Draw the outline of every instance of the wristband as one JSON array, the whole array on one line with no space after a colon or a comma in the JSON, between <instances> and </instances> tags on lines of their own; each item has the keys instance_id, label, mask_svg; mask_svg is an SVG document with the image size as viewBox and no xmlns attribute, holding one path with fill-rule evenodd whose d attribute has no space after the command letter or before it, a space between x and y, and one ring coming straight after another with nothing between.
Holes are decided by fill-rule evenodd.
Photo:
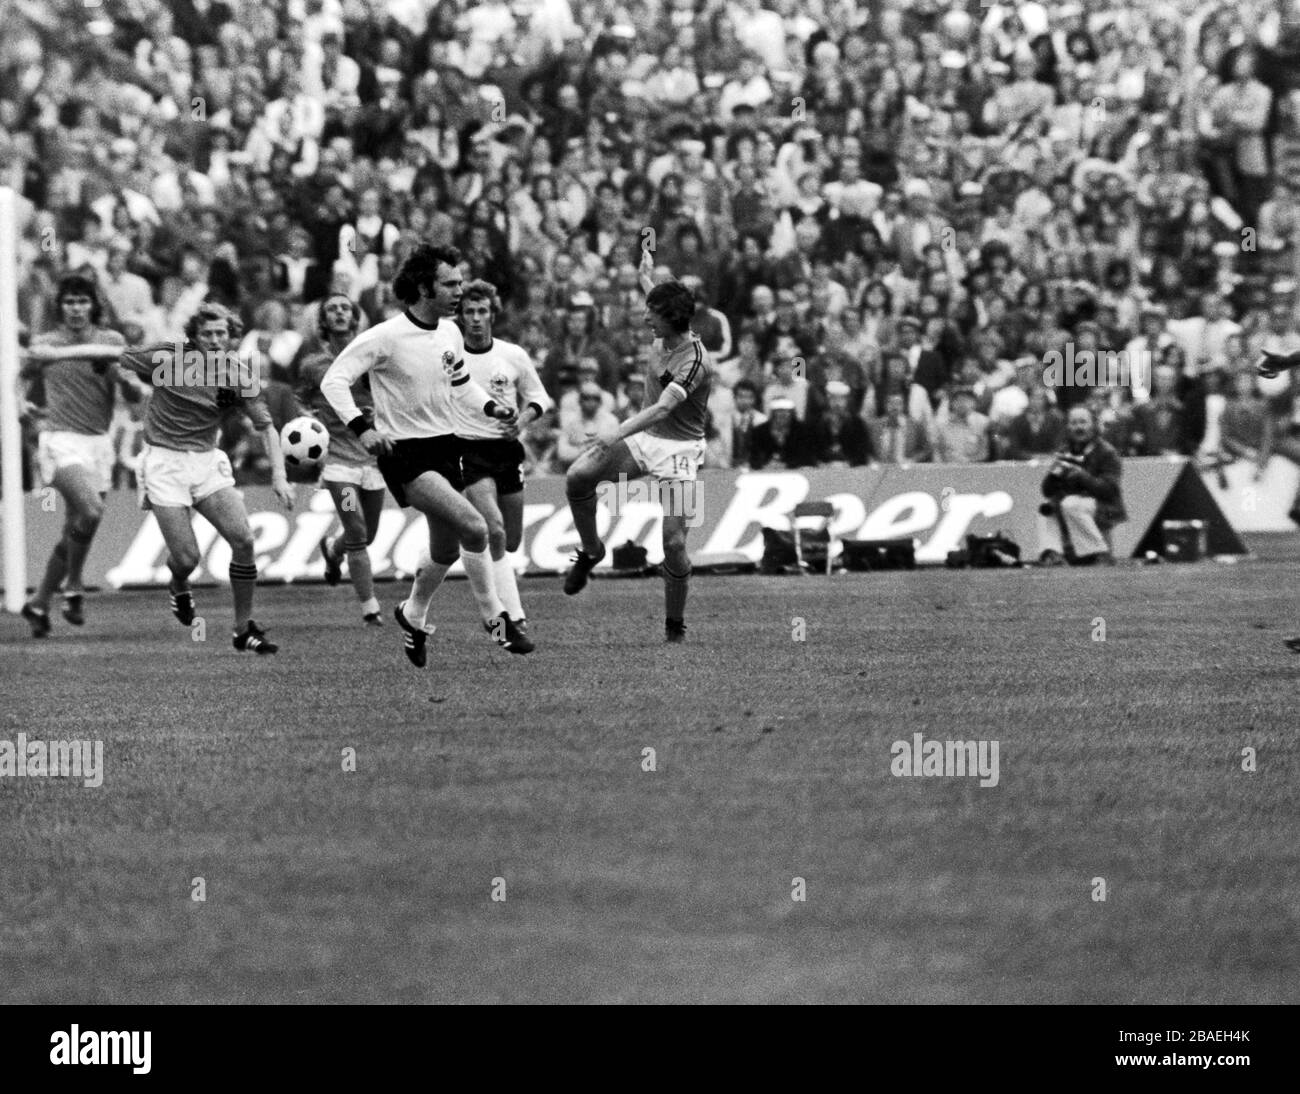
<instances>
[{"instance_id":1,"label":"wristband","mask_svg":"<svg viewBox=\"0 0 1300 1094\"><path fill-rule=\"evenodd\" d=\"M484 407L484 415L490 418L494 418L495 416L493 412L497 404L495 400L489 400Z\"/></svg>"},{"instance_id":2,"label":"wristband","mask_svg":"<svg viewBox=\"0 0 1300 1094\"><path fill-rule=\"evenodd\" d=\"M364 414L360 414L347 423L348 428L358 437L362 436L365 432L369 431L372 427L368 425Z\"/></svg>"}]
</instances>

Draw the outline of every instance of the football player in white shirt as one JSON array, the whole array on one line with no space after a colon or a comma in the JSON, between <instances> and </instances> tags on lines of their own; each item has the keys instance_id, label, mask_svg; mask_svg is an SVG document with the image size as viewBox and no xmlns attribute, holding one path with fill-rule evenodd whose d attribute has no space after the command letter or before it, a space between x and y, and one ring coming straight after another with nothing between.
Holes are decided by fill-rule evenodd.
<instances>
[{"instance_id":1,"label":"football player in white shirt","mask_svg":"<svg viewBox=\"0 0 1300 1094\"><path fill-rule=\"evenodd\" d=\"M516 420L516 410L494 399L470 378L465 362L463 336L451 317L456 313L462 289L461 254L454 248L421 244L407 258L392 285L395 296L406 305L406 311L363 332L338 355L319 384L321 393L376 460L389 490L401 507L414 507L426 516L430 532L429 554L422 559L409 598L394 609L409 660L419 668L427 662L426 642L433 629L426 621L429 602L459 553L488 631L507 650L523 637L509 620L494 587L486 521L464 496L454 405L462 402L469 414L505 422ZM353 399L352 386L368 373L374 405L374 424L370 424Z\"/></svg>"},{"instance_id":2,"label":"football player in white shirt","mask_svg":"<svg viewBox=\"0 0 1300 1094\"><path fill-rule=\"evenodd\" d=\"M522 347L493 337L493 323L502 310L496 288L488 281L477 280L467 284L460 299L460 321L465 340L466 362L470 377L503 404L515 408L518 416L513 423L501 423L468 413L459 403L457 433L462 439L461 464L466 496L487 521L495 585L509 618L525 637L517 652L530 652L534 647L529 637L515 573L508 554L518 550L523 534L524 493L523 468L526 456L518 437L520 431L543 415L552 405L530 356Z\"/></svg>"}]
</instances>

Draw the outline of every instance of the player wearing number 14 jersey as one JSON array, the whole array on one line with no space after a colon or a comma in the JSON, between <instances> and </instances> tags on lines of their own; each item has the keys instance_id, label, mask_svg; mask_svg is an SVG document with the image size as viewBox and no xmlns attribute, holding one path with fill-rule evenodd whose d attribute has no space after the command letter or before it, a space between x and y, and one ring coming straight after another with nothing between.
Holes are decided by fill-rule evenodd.
<instances>
[{"instance_id":1,"label":"player wearing number 14 jersey","mask_svg":"<svg viewBox=\"0 0 1300 1094\"><path fill-rule=\"evenodd\" d=\"M598 534L596 488L603 482L625 482L648 474L658 482L663 510L663 575L665 591L665 635L668 642L681 642L685 636L684 613L691 567L686 545L688 521L694 514L695 481L705 450L705 433L713 370L709 353L689 326L696 304L692 292L676 280L653 285L648 254L642 264L641 283L646 293L646 321L662 354L658 370L647 370L645 408L596 441L568 470L566 489L581 547L565 580L564 591L571 596L584 589L591 571L606 555Z\"/></svg>"}]
</instances>

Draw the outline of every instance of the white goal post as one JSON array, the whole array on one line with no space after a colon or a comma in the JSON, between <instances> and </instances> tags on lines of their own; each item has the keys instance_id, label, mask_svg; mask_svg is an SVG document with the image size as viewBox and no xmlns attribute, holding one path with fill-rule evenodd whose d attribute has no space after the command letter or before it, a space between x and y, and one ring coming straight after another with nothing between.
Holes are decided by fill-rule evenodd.
<instances>
[{"instance_id":1,"label":"white goal post","mask_svg":"<svg viewBox=\"0 0 1300 1094\"><path fill-rule=\"evenodd\" d=\"M15 191L0 186L0 488L3 492L3 510L0 514L0 534L3 540L4 609L17 614L25 600L27 584L21 434L19 420L19 355L17 289L17 204Z\"/></svg>"}]
</instances>

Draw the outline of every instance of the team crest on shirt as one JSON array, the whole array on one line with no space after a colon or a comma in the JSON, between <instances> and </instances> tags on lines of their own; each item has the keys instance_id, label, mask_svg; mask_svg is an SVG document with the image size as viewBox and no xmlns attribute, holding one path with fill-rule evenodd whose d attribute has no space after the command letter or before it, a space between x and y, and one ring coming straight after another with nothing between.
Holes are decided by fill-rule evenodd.
<instances>
[{"instance_id":1,"label":"team crest on shirt","mask_svg":"<svg viewBox=\"0 0 1300 1094\"><path fill-rule=\"evenodd\" d=\"M445 350L442 356L443 367L446 375L450 376L455 373L457 361L452 350Z\"/></svg>"},{"instance_id":2,"label":"team crest on shirt","mask_svg":"<svg viewBox=\"0 0 1300 1094\"><path fill-rule=\"evenodd\" d=\"M490 390L495 394L500 394L506 391L510 383L510 378L506 372L498 370L491 377L489 383Z\"/></svg>"}]
</instances>

